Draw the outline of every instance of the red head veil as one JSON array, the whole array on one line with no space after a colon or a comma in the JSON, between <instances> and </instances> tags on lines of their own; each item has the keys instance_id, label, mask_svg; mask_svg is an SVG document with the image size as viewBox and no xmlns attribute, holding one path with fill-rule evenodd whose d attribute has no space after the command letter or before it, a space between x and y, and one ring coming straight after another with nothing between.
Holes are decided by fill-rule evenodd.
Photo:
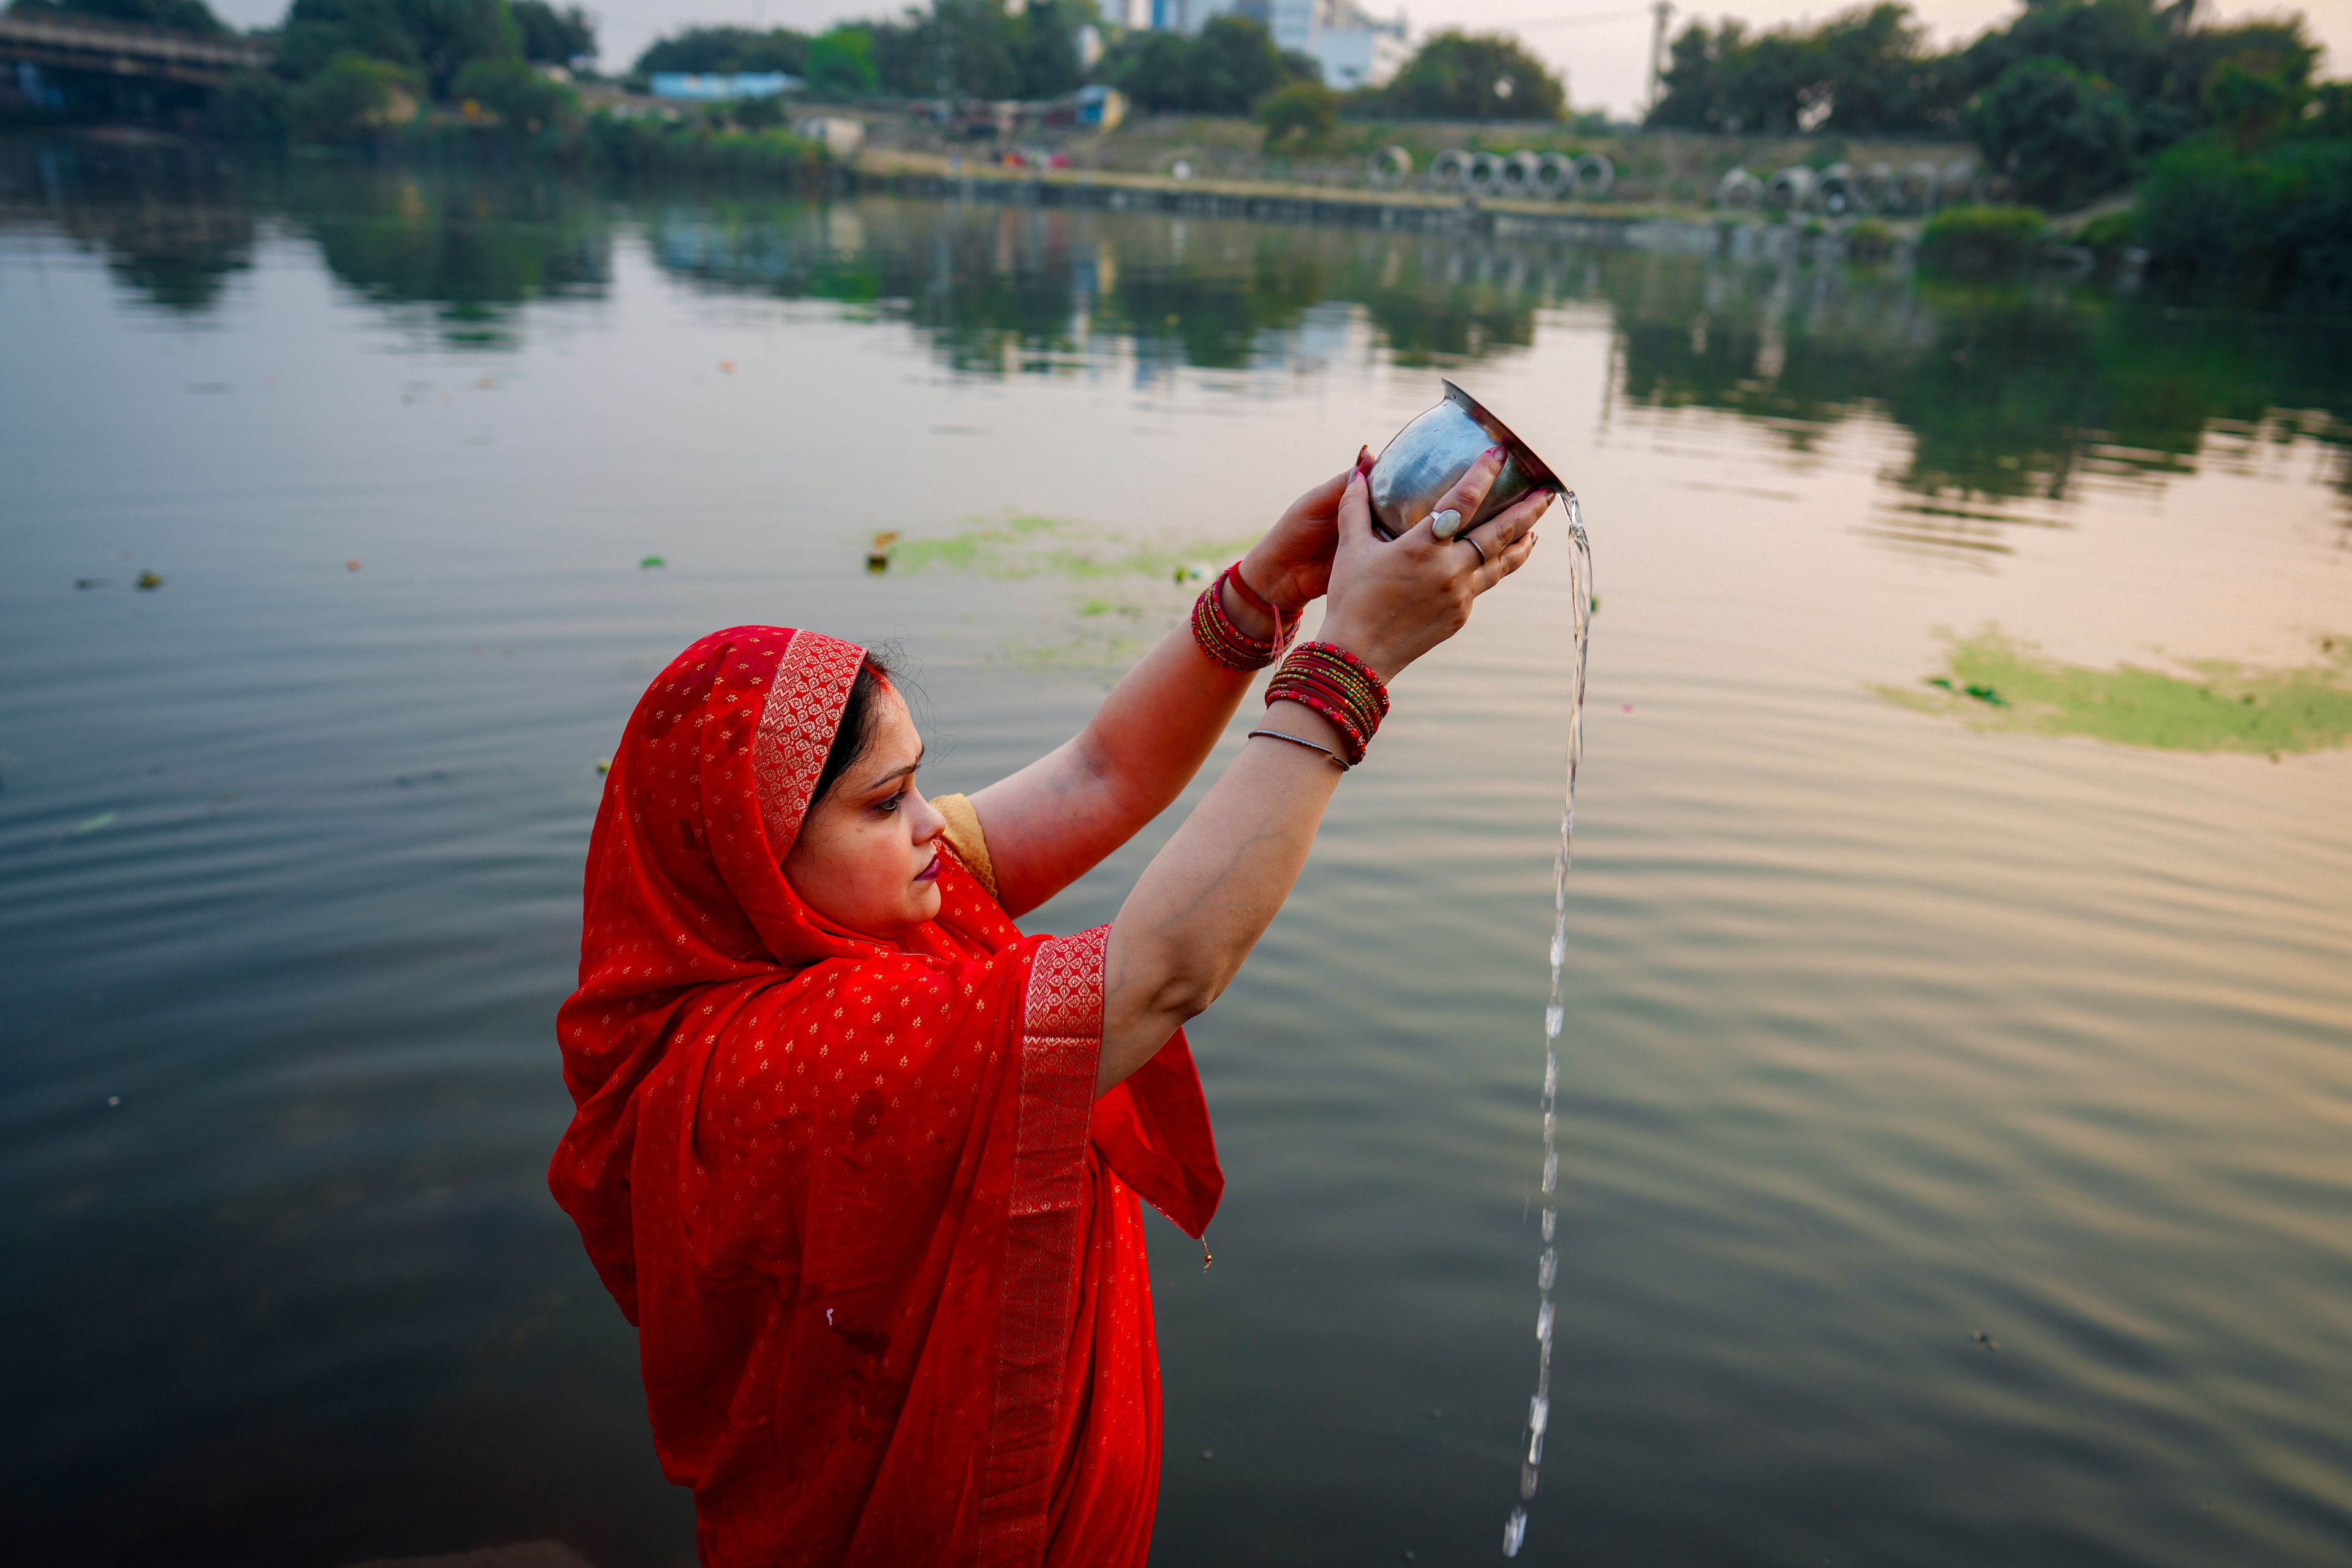
<instances>
[{"instance_id":1,"label":"red head veil","mask_svg":"<svg viewBox=\"0 0 2352 1568\"><path fill-rule=\"evenodd\" d=\"M709 1563L1142 1563L1158 1481L1159 1398L1137 1193L1198 1237L1223 1190L1196 1075L1181 1034L1129 1081L1096 1100L1107 927L1067 938L1023 937L971 871L943 853L939 918L895 942L835 927L800 900L782 873L864 655L856 647L810 633L754 626L712 634L680 655L640 700L608 775L588 855L581 984L558 1015L566 1080L578 1107L549 1175L605 1283L637 1328L655 1440L667 1476L696 1489L702 1555Z\"/></svg>"}]
</instances>

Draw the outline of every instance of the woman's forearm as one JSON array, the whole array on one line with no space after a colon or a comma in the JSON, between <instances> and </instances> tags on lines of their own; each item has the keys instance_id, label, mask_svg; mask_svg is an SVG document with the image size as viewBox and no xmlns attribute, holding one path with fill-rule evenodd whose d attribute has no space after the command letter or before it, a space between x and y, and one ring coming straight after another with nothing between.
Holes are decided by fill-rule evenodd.
<instances>
[{"instance_id":1,"label":"woman's forearm","mask_svg":"<svg viewBox=\"0 0 2352 1568\"><path fill-rule=\"evenodd\" d=\"M1211 661L1184 626L1171 632L1123 677L1077 736L1031 765L972 795L997 870L1000 902L1015 916L1040 905L1128 840L1176 799L1209 756L1249 687L1251 677ZM1228 589L1222 601L1241 629L1262 636L1254 613Z\"/></svg>"},{"instance_id":2,"label":"woman's forearm","mask_svg":"<svg viewBox=\"0 0 2352 1568\"><path fill-rule=\"evenodd\" d=\"M1341 773L1332 758L1286 740L1252 740L1143 873L1115 921L1106 955L1107 991L1098 1093L1126 1079L1221 994L1280 909L1303 868ZM1262 727L1339 752L1342 741L1328 719L1298 703L1270 705Z\"/></svg>"}]
</instances>

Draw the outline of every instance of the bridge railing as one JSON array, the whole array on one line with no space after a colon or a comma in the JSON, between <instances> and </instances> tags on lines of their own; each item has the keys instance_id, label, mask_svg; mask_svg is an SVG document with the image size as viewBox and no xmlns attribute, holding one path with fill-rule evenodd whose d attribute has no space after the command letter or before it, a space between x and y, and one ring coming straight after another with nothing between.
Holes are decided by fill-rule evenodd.
<instances>
[{"instance_id":1,"label":"bridge railing","mask_svg":"<svg viewBox=\"0 0 2352 1568\"><path fill-rule=\"evenodd\" d=\"M26 60L47 67L131 76L163 76L192 80L211 80L239 69L267 66L273 55L268 44L234 37L218 37L64 15L17 10L0 14L0 58Z\"/></svg>"}]
</instances>

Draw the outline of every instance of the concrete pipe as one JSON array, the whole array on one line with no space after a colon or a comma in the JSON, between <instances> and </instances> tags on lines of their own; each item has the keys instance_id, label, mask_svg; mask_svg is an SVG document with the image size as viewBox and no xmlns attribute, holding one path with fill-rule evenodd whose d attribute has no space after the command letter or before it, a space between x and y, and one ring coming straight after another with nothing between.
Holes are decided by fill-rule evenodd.
<instances>
[{"instance_id":1,"label":"concrete pipe","mask_svg":"<svg viewBox=\"0 0 2352 1568\"><path fill-rule=\"evenodd\" d=\"M1763 205L1767 209L1794 213L1809 210L1813 206L1816 191L1816 176L1811 169L1800 165L1784 167L1773 174L1765 188Z\"/></svg>"},{"instance_id":2,"label":"concrete pipe","mask_svg":"<svg viewBox=\"0 0 2352 1568\"><path fill-rule=\"evenodd\" d=\"M1892 166L1885 163L1873 163L1864 167L1858 178L1857 192L1861 210L1874 213L1889 210L1895 202L1896 175Z\"/></svg>"},{"instance_id":3,"label":"concrete pipe","mask_svg":"<svg viewBox=\"0 0 2352 1568\"><path fill-rule=\"evenodd\" d=\"M1557 199L1574 195L1576 189L1575 160L1558 153L1545 153L1538 160L1535 191L1538 195Z\"/></svg>"},{"instance_id":4,"label":"concrete pipe","mask_svg":"<svg viewBox=\"0 0 2352 1568\"><path fill-rule=\"evenodd\" d=\"M1366 181L1377 188L1392 188L1402 184L1412 176L1413 161L1409 152L1401 146L1390 145L1380 148L1369 156L1365 169Z\"/></svg>"},{"instance_id":5,"label":"concrete pipe","mask_svg":"<svg viewBox=\"0 0 2352 1568\"><path fill-rule=\"evenodd\" d=\"M1429 172L1429 181L1435 188L1451 191L1463 189L1468 184L1471 161L1470 154L1459 149L1449 149L1440 153L1433 161Z\"/></svg>"},{"instance_id":6,"label":"concrete pipe","mask_svg":"<svg viewBox=\"0 0 2352 1568\"><path fill-rule=\"evenodd\" d=\"M1851 164L1840 161L1821 171L1816 188L1816 202L1820 211L1831 216L1846 216L1853 213L1859 205L1859 181Z\"/></svg>"},{"instance_id":7,"label":"concrete pipe","mask_svg":"<svg viewBox=\"0 0 2352 1568\"><path fill-rule=\"evenodd\" d=\"M1538 180L1541 166L1540 155L1529 151L1522 151L1511 154L1503 160L1500 177L1501 188L1506 194L1519 197L1530 197L1539 194Z\"/></svg>"},{"instance_id":8,"label":"concrete pipe","mask_svg":"<svg viewBox=\"0 0 2352 1568\"><path fill-rule=\"evenodd\" d=\"M1613 187L1614 178L1613 163L1606 156L1597 153L1586 153L1576 160L1576 193L1580 199L1598 200L1607 197Z\"/></svg>"},{"instance_id":9,"label":"concrete pipe","mask_svg":"<svg viewBox=\"0 0 2352 1568\"><path fill-rule=\"evenodd\" d=\"M1735 211L1752 211L1761 205L1764 190L1763 183L1744 168L1736 167L1725 173L1715 190L1715 201L1719 206Z\"/></svg>"},{"instance_id":10,"label":"concrete pipe","mask_svg":"<svg viewBox=\"0 0 2352 1568\"><path fill-rule=\"evenodd\" d=\"M1895 203L1902 211L1917 214L1932 211L1941 174L1932 163L1922 160L1908 164L1898 176L1895 191Z\"/></svg>"},{"instance_id":11,"label":"concrete pipe","mask_svg":"<svg viewBox=\"0 0 2352 1568\"><path fill-rule=\"evenodd\" d=\"M1501 186L1503 160L1491 153L1481 152L1471 156L1468 172L1468 184L1474 192L1487 194L1496 192Z\"/></svg>"}]
</instances>

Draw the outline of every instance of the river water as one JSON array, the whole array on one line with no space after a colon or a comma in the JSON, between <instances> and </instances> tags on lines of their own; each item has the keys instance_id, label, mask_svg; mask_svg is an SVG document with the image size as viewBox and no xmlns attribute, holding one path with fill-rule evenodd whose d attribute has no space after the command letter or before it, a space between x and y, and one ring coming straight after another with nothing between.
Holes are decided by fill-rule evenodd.
<instances>
[{"instance_id":1,"label":"river water","mask_svg":"<svg viewBox=\"0 0 2352 1568\"><path fill-rule=\"evenodd\" d=\"M689 1560L691 1508L656 1471L627 1331L542 1184L567 1110L551 1028L574 963L579 871L605 757L642 683L701 631L756 619L898 642L919 668L934 789L975 788L1067 735L1128 655L1181 615L1176 565L1221 563L1292 495L1433 401L1444 374L1512 415L1581 494L1601 580L1565 954L1554 1340L1545 1460L1520 1561L1587 1564L2336 1564L2352 1555L2352 752L2231 729L2352 634L2352 332L2071 288L1935 286L1895 271L1104 214L665 192L320 165L247 171L173 153L18 142L0 149L0 1323L10 1551L26 1561L312 1565L556 1536L611 1568ZM1195 1037L1230 1182L1209 1273L1173 1228L1152 1220L1168 1426L1156 1561L1171 1564L1489 1562L1517 1489L1535 1349L1543 1026L1570 626L1565 552L1549 551L1404 680L1370 765L1349 778L1291 905ZM1041 912L1044 930L1108 920L1167 821ZM2127 663L2196 715L2169 730L2096 683ZM2091 694L2058 721L2021 695L2031 681ZM877 531L903 533L890 572L864 567Z\"/></svg>"}]
</instances>

